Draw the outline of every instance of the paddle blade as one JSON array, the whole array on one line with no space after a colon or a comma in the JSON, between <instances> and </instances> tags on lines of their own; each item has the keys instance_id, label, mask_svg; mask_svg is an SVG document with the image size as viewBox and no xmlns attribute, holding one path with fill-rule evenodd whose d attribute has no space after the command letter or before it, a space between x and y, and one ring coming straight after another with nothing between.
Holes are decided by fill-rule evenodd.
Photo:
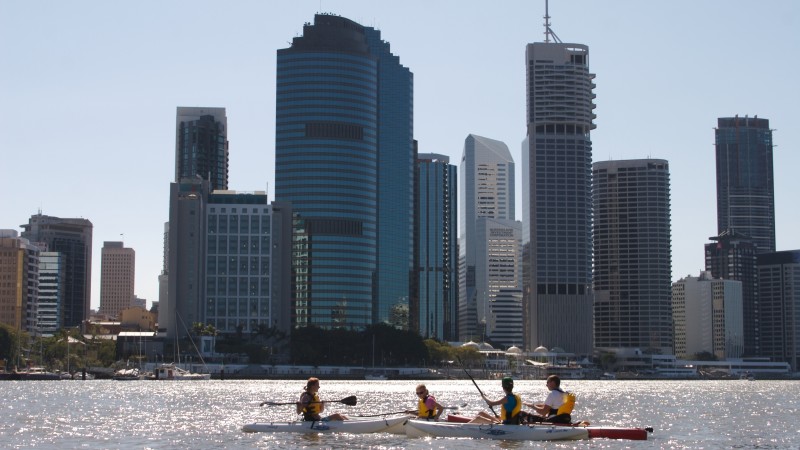
<instances>
[{"instance_id":1,"label":"paddle blade","mask_svg":"<svg viewBox=\"0 0 800 450\"><path fill-rule=\"evenodd\" d=\"M355 406L357 403L357 397L355 396L350 396L340 400L339 402L349 406Z\"/></svg>"}]
</instances>

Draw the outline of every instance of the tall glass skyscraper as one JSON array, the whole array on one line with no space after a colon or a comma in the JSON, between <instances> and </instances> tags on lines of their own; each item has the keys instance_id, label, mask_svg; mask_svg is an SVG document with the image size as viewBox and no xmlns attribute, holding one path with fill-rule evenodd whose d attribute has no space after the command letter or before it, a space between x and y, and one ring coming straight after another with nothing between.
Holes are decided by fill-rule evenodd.
<instances>
[{"instance_id":1,"label":"tall glass skyscraper","mask_svg":"<svg viewBox=\"0 0 800 450\"><path fill-rule=\"evenodd\" d=\"M178 107L176 122L176 145L175 182L180 183L181 179L198 176L210 182L212 190L228 190L228 182L229 149L227 135L227 120L225 108L187 107Z\"/></svg>"},{"instance_id":2,"label":"tall glass skyscraper","mask_svg":"<svg viewBox=\"0 0 800 450\"><path fill-rule=\"evenodd\" d=\"M416 328L424 338L433 338L449 341L457 340L458 286L457 206L457 167L449 163L449 157L437 154L418 154L419 202L419 298L418 307L412 309L412 325L416 317Z\"/></svg>"},{"instance_id":3,"label":"tall glass skyscraper","mask_svg":"<svg viewBox=\"0 0 800 450\"><path fill-rule=\"evenodd\" d=\"M525 316L526 348L532 349L538 346L558 346L570 352L585 354L592 351L592 204L591 193L592 149L590 131L594 129L593 74L589 72L589 51L586 45L555 42L528 44L526 54L527 80L527 137L523 144L523 252L526 257L523 307Z\"/></svg>"},{"instance_id":4,"label":"tall glass skyscraper","mask_svg":"<svg viewBox=\"0 0 800 450\"><path fill-rule=\"evenodd\" d=\"M715 131L717 184L717 216L719 233L732 229L739 233L752 237L759 253L774 252L776 248L772 131L769 127L769 119L763 119L736 116L718 119L718 126Z\"/></svg>"},{"instance_id":5,"label":"tall glass skyscraper","mask_svg":"<svg viewBox=\"0 0 800 450\"><path fill-rule=\"evenodd\" d=\"M673 354L673 331L671 285L671 245L669 165L665 159L639 159L596 162L593 166L594 244L594 346L598 348L635 348L666 354Z\"/></svg>"},{"instance_id":6,"label":"tall glass skyscraper","mask_svg":"<svg viewBox=\"0 0 800 450\"><path fill-rule=\"evenodd\" d=\"M291 203L295 216L293 263L293 321L296 326L316 325L325 328L361 328L380 321L407 328L409 304L418 295L412 290L414 202L413 180L415 155L412 134L412 75L389 50L389 44L381 41L379 32L338 16L316 14L314 24L305 24L302 36L294 38L291 48L278 50L276 110L276 200Z\"/></svg>"}]
</instances>

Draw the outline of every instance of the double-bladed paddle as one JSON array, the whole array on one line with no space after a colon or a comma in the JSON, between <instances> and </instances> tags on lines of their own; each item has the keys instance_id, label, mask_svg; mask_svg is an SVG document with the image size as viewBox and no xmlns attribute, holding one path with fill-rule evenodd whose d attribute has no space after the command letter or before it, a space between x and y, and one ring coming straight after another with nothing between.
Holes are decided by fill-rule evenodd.
<instances>
[{"instance_id":1,"label":"double-bladed paddle","mask_svg":"<svg viewBox=\"0 0 800 450\"><path fill-rule=\"evenodd\" d=\"M342 399L334 401L332 400L316 402L309 402L312 403L342 403L349 406L355 406L357 403L357 396L350 396ZM291 405L297 405L298 402L277 402L265 401L260 403L260 406L268 406Z\"/></svg>"},{"instance_id":2,"label":"double-bladed paddle","mask_svg":"<svg viewBox=\"0 0 800 450\"><path fill-rule=\"evenodd\" d=\"M412 414L416 415L418 412L418 410L405 410L401 411L387 412L379 414L359 415L355 415L351 417L378 417L390 415L401 414ZM457 410L461 407L467 405L465 404L461 406L449 406L443 407L443 410Z\"/></svg>"},{"instance_id":3,"label":"double-bladed paddle","mask_svg":"<svg viewBox=\"0 0 800 450\"><path fill-rule=\"evenodd\" d=\"M487 403L487 404L494 415L495 417L499 417L498 415L493 408L486 399L484 394L474 379L471 375L467 370L460 358L461 357L457 357L457 359L462 368L473 383L477 389L478 391Z\"/></svg>"}]
</instances>

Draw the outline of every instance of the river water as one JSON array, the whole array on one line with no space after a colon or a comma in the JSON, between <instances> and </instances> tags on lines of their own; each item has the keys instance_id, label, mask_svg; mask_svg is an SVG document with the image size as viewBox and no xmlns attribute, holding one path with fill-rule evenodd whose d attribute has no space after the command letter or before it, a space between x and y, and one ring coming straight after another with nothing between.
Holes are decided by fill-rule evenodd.
<instances>
[{"instance_id":1,"label":"river water","mask_svg":"<svg viewBox=\"0 0 800 450\"><path fill-rule=\"evenodd\" d=\"M800 381L635 381L565 380L561 386L578 394L573 418L601 425L654 427L648 441L618 441L602 439L561 443L439 439L414 439L386 434L364 435L310 435L241 433L242 424L260 421L283 421L295 419L294 406L258 406L262 400L277 402L295 401L305 382L299 381L130 381L94 380L90 381L1 381L0 448L31 449L234 449L267 448L410 449L559 448L693 448L716 449L743 448L800 448ZM321 381L320 397L334 401L354 394L359 399L356 407L332 402L325 412L339 411L353 416L415 409L414 381ZM442 405L459 406L462 413L474 414L485 406L471 381L428 381L427 387ZM517 381L515 390L526 401L541 401L546 393L544 380ZM499 381L477 381L489 398L502 397Z\"/></svg>"}]
</instances>

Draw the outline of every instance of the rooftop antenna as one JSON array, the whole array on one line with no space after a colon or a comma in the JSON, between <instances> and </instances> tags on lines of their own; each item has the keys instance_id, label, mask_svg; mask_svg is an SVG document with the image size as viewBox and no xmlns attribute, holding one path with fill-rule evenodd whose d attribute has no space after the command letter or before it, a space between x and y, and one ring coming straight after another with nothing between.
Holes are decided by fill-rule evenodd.
<instances>
[{"instance_id":1,"label":"rooftop antenna","mask_svg":"<svg viewBox=\"0 0 800 450\"><path fill-rule=\"evenodd\" d=\"M550 19L549 12L549 0L545 0L546 12L544 17L545 21L544 25L545 27L545 43L550 43L550 38L553 37L553 42L558 43L563 43L554 32L551 28L549 20Z\"/></svg>"}]
</instances>

